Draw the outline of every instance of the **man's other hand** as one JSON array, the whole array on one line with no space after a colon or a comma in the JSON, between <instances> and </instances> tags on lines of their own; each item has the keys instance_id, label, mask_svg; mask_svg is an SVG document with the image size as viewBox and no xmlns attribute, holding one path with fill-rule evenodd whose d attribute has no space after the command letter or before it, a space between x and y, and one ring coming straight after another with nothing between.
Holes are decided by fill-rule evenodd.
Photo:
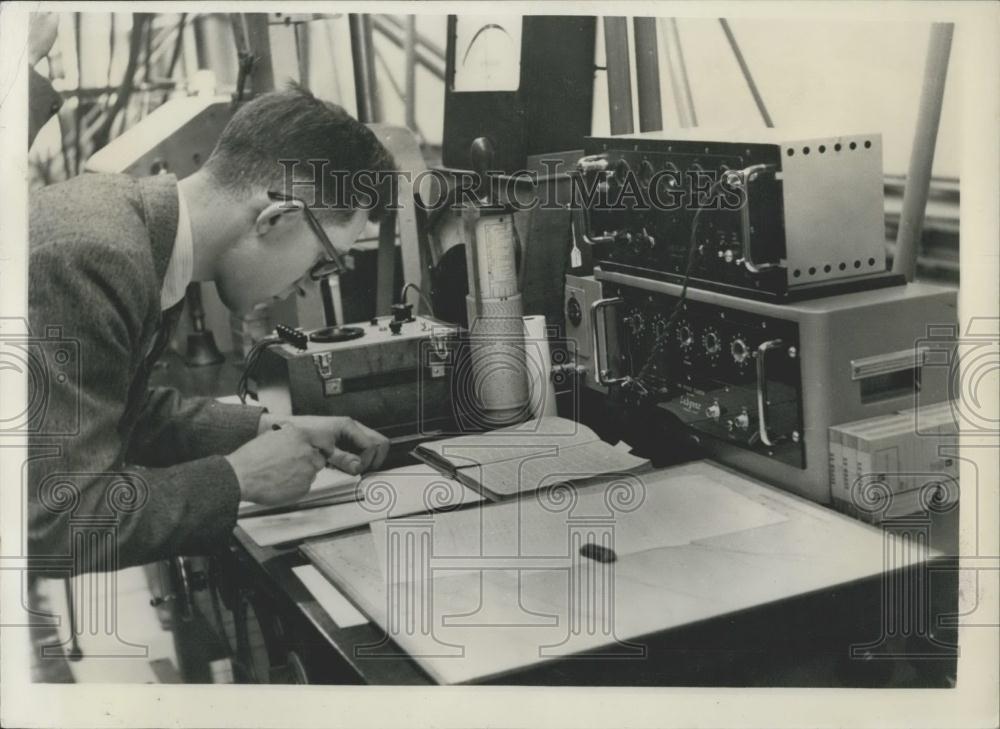
<instances>
[{"instance_id":1,"label":"man's other hand","mask_svg":"<svg viewBox=\"0 0 1000 729\"><path fill-rule=\"evenodd\" d=\"M291 416L285 417L263 414L259 428L260 432L265 432L275 423L290 423L303 432L313 446L326 454L329 464L349 474L354 475L380 467L388 454L389 441L386 437L348 417L330 416Z\"/></svg>"},{"instance_id":2,"label":"man's other hand","mask_svg":"<svg viewBox=\"0 0 1000 729\"><path fill-rule=\"evenodd\" d=\"M325 464L325 457L312 443L307 433L286 420L281 423L280 429L272 430L269 426L267 431L245 444L226 457L236 474L240 487L242 500L267 505L274 505L295 501L307 493L317 473Z\"/></svg>"}]
</instances>

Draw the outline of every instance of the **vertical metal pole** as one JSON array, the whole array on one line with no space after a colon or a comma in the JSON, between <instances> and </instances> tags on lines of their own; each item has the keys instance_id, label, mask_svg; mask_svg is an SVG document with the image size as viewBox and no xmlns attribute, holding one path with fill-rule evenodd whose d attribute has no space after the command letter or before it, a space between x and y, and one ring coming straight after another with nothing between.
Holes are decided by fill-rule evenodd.
<instances>
[{"instance_id":1,"label":"vertical metal pole","mask_svg":"<svg viewBox=\"0 0 1000 729\"><path fill-rule=\"evenodd\" d=\"M372 121L375 122L381 121L383 117L382 112L376 77L376 71L374 55L373 23L371 14L362 14L362 18L366 52L366 68L368 76L368 84L370 92L373 117Z\"/></svg>"},{"instance_id":2,"label":"vertical metal pole","mask_svg":"<svg viewBox=\"0 0 1000 729\"><path fill-rule=\"evenodd\" d=\"M636 50L636 79L637 83L639 124L640 131L658 131L663 129L660 87L659 62L656 23L656 18L636 17L634 21L634 31Z\"/></svg>"},{"instance_id":3,"label":"vertical metal pole","mask_svg":"<svg viewBox=\"0 0 1000 729\"><path fill-rule=\"evenodd\" d=\"M925 65L923 84L906 183L893 264L893 272L904 275L907 281L912 281L915 276L918 246L921 239L945 86L954 26L950 23L934 23L931 28Z\"/></svg>"},{"instance_id":4,"label":"vertical metal pole","mask_svg":"<svg viewBox=\"0 0 1000 729\"><path fill-rule=\"evenodd\" d=\"M374 76L373 57L371 50L371 35L365 31L366 25L364 16L359 14L349 14L349 28L350 36L358 120L364 123L371 123L375 121L374 90L372 86L372 80Z\"/></svg>"},{"instance_id":5,"label":"vertical metal pole","mask_svg":"<svg viewBox=\"0 0 1000 729\"><path fill-rule=\"evenodd\" d=\"M310 62L310 25L307 23L295 23L294 29L299 76L299 82L304 88L309 88L310 84L309 74Z\"/></svg>"},{"instance_id":6,"label":"vertical metal pole","mask_svg":"<svg viewBox=\"0 0 1000 729\"><path fill-rule=\"evenodd\" d=\"M603 17L610 118L610 130L612 134L631 134L634 130L634 126L631 93L631 72L626 17Z\"/></svg>"},{"instance_id":7,"label":"vertical metal pole","mask_svg":"<svg viewBox=\"0 0 1000 729\"><path fill-rule=\"evenodd\" d=\"M411 15L406 18L404 45L405 82L405 121L408 128L415 131L417 127L415 114L416 66L416 23L415 16Z\"/></svg>"},{"instance_id":8,"label":"vertical metal pole","mask_svg":"<svg viewBox=\"0 0 1000 729\"><path fill-rule=\"evenodd\" d=\"M380 223L377 256L376 309L376 316L383 316L391 313L391 306L394 301L396 273L396 224L397 218L396 211L390 209ZM416 309L420 309L419 302Z\"/></svg>"},{"instance_id":9,"label":"vertical metal pole","mask_svg":"<svg viewBox=\"0 0 1000 729\"><path fill-rule=\"evenodd\" d=\"M82 13L74 13L74 43L76 51L76 66L78 81L77 92L78 90L77 102L73 112L73 161L74 169L72 173L74 176L79 174L82 168L81 157L82 151L81 140L83 96L78 93L82 90L84 74L82 68ZM133 31L131 43L138 44L141 37L134 29ZM136 15L133 19L133 28L138 27L140 16ZM125 86L130 82L130 78L125 78L122 85ZM67 168L65 176L70 177L71 173ZM108 124L108 134L112 125ZM123 90L118 90L120 96Z\"/></svg>"},{"instance_id":10,"label":"vertical metal pole","mask_svg":"<svg viewBox=\"0 0 1000 729\"><path fill-rule=\"evenodd\" d=\"M268 92L275 88L267 13L249 13L244 15L246 26L246 38L248 47L256 58L251 75L251 82L252 96Z\"/></svg>"},{"instance_id":11,"label":"vertical metal pole","mask_svg":"<svg viewBox=\"0 0 1000 729\"><path fill-rule=\"evenodd\" d=\"M674 97L680 123L682 127L688 127L697 126L697 118L676 18L670 18L661 25L665 45L669 62L668 66L671 76Z\"/></svg>"},{"instance_id":12,"label":"vertical metal pole","mask_svg":"<svg viewBox=\"0 0 1000 729\"><path fill-rule=\"evenodd\" d=\"M206 41L205 18L197 15L193 18L192 25L194 40L195 56L196 66L198 70L210 68L208 60L208 54L205 47Z\"/></svg>"}]
</instances>

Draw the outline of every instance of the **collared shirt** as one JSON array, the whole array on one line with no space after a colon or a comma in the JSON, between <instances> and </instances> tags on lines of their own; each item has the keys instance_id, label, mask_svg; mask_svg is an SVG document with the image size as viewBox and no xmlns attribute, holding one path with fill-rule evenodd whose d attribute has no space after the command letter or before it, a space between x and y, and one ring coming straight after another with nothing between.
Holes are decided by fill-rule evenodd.
<instances>
[{"instance_id":1,"label":"collared shirt","mask_svg":"<svg viewBox=\"0 0 1000 729\"><path fill-rule=\"evenodd\" d=\"M166 310L181 302L185 296L187 285L192 282L193 270L193 236L189 214L181 187L177 187L178 202L178 223L173 250L167 267L161 289L161 310Z\"/></svg>"}]
</instances>

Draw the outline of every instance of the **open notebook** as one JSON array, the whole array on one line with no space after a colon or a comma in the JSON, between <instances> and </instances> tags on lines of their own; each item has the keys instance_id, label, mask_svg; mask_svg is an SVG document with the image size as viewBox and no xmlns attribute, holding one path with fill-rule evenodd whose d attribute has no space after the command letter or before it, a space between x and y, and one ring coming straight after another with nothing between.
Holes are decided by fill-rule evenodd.
<instances>
[{"instance_id":1,"label":"open notebook","mask_svg":"<svg viewBox=\"0 0 1000 729\"><path fill-rule=\"evenodd\" d=\"M423 444L412 451L415 457L491 500L496 500L565 482L582 482L598 477L621 473L636 473L649 468L649 461L632 455L625 449L611 445L602 440L589 428L572 420L556 417L543 417L513 426L484 433L456 437Z\"/></svg>"}]
</instances>

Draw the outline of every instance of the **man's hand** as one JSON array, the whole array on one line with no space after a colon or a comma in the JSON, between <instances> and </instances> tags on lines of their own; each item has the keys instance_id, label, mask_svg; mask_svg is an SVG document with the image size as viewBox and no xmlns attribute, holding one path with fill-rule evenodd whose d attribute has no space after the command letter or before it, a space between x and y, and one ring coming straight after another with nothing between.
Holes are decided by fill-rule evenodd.
<instances>
[{"instance_id":1,"label":"man's hand","mask_svg":"<svg viewBox=\"0 0 1000 729\"><path fill-rule=\"evenodd\" d=\"M278 417L265 413L261 418L258 432L266 432L275 422L290 423L303 432L313 446L326 454L329 464L347 473L354 475L380 467L389 451L389 440L379 433L347 417L331 416L300 416Z\"/></svg>"},{"instance_id":2,"label":"man's hand","mask_svg":"<svg viewBox=\"0 0 1000 729\"><path fill-rule=\"evenodd\" d=\"M268 430L242 446L226 457L236 474L240 487L242 500L269 505L281 504L295 501L307 493L316 474L325 464L325 458L317 448L313 446L307 433L289 422L284 422L279 430L272 430L268 425Z\"/></svg>"}]
</instances>

